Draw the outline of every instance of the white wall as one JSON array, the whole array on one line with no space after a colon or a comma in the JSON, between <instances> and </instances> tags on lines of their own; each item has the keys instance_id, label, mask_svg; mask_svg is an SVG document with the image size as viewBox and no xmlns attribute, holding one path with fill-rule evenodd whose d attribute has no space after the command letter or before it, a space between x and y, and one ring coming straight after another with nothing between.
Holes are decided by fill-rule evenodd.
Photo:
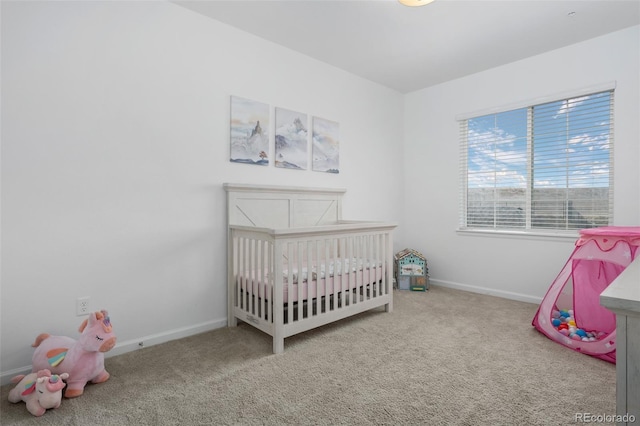
<instances>
[{"instance_id":1,"label":"white wall","mask_svg":"<svg viewBox=\"0 0 640 426\"><path fill-rule=\"evenodd\" d=\"M134 349L139 341L151 344L226 325L226 243L224 182L345 187L344 218L399 221L402 201L401 180L400 165L402 161L403 97L397 93L167 2L2 2L2 192L1 371L3 379L30 366L33 339L41 332L75 336L82 318L75 315L76 298L89 295L92 310L108 308L119 342L110 355ZM229 161L229 96L240 96L340 122L340 175L237 164Z\"/></svg>"},{"instance_id":2,"label":"white wall","mask_svg":"<svg viewBox=\"0 0 640 426\"><path fill-rule=\"evenodd\" d=\"M405 140L404 153L405 205L406 217L399 237L402 242L423 252L428 258L432 283L535 302L540 300L572 251L575 239L540 239L504 238L457 235L459 190L458 166L459 152L459 127L455 119L457 115L511 104L613 81L618 84L615 92L614 203L614 225L640 226L640 178L639 174L640 144L639 26L628 29L412 93L405 96Z\"/></svg>"}]
</instances>

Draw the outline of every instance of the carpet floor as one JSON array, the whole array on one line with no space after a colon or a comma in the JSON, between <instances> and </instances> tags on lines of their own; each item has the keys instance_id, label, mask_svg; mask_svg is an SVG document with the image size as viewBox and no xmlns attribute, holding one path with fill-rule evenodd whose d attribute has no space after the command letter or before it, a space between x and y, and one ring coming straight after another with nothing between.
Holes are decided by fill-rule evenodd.
<instances>
[{"instance_id":1,"label":"carpet floor","mask_svg":"<svg viewBox=\"0 0 640 426\"><path fill-rule=\"evenodd\" d=\"M434 286L427 292L394 291L394 312L377 309L285 339L285 353L274 356L270 337L246 324L233 328L224 328L107 358L105 364L112 377L105 383L87 386L82 397L63 400L61 407L36 418L29 414L24 403L11 404L7 398L11 386L1 387L0 424L6 425L408 425L572 425L582 413L615 415L615 366L558 345L535 330L530 324L538 305Z\"/></svg>"}]
</instances>

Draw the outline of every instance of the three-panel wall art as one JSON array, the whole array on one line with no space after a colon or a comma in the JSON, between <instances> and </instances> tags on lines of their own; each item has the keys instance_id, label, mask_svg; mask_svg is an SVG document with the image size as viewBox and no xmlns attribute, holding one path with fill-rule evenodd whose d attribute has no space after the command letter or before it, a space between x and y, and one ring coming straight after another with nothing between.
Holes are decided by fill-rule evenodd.
<instances>
[{"instance_id":1,"label":"three-panel wall art","mask_svg":"<svg viewBox=\"0 0 640 426\"><path fill-rule=\"evenodd\" d=\"M272 164L276 167L299 170L308 170L310 161L312 171L332 173L339 173L339 123L319 117L309 117L308 114L274 106L273 112L274 116L273 138L270 138L271 107L267 104L231 95L230 134L230 162L268 166ZM270 151L270 140L274 141L274 150ZM311 126L311 132L307 129ZM274 158L270 158L272 152Z\"/></svg>"}]
</instances>

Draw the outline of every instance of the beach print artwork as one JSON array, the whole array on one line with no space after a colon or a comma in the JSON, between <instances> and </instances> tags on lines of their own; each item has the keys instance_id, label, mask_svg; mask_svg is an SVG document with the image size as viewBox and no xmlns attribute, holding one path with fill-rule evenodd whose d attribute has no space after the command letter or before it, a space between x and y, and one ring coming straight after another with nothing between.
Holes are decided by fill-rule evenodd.
<instances>
[{"instance_id":1,"label":"beach print artwork","mask_svg":"<svg viewBox=\"0 0 640 426\"><path fill-rule=\"evenodd\" d=\"M312 157L312 170L317 171L331 173L339 173L339 123L316 117L313 118L312 141L313 148Z\"/></svg>"},{"instance_id":2,"label":"beach print artwork","mask_svg":"<svg viewBox=\"0 0 640 426\"><path fill-rule=\"evenodd\" d=\"M233 96L231 98L231 127L230 132L231 146L230 161L234 162L267 166L269 162L268 154L269 150L269 105L262 103Z\"/></svg>"},{"instance_id":3,"label":"beach print artwork","mask_svg":"<svg viewBox=\"0 0 640 426\"><path fill-rule=\"evenodd\" d=\"M308 166L308 140L307 115L305 114L276 107L275 114L275 167L306 170Z\"/></svg>"}]
</instances>

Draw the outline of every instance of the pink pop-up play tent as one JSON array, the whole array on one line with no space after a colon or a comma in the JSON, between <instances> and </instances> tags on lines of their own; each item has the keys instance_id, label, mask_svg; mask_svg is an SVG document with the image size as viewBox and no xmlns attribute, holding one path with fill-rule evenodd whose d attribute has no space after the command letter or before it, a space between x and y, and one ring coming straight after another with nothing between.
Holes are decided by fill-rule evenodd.
<instances>
[{"instance_id":1,"label":"pink pop-up play tent","mask_svg":"<svg viewBox=\"0 0 640 426\"><path fill-rule=\"evenodd\" d=\"M615 363L616 359L616 323L615 314L600 305L600 293L635 259L638 246L640 246L640 227L622 227L612 226L581 230L573 252L565 265L548 290L533 319L532 325L549 338L574 350Z\"/></svg>"}]
</instances>

